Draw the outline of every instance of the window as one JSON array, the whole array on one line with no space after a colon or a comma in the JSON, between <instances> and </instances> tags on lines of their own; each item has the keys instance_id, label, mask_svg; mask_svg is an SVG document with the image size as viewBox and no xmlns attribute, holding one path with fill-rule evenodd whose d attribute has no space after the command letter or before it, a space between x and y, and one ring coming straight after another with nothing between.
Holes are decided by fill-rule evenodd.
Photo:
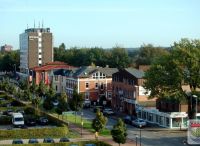
<instances>
[{"instance_id":1,"label":"window","mask_svg":"<svg viewBox=\"0 0 200 146\"><path fill-rule=\"evenodd\" d=\"M95 89L98 89L98 83L95 84Z\"/></svg>"},{"instance_id":2,"label":"window","mask_svg":"<svg viewBox=\"0 0 200 146\"><path fill-rule=\"evenodd\" d=\"M57 88L58 88L56 84L56 90L57 92Z\"/></svg>"},{"instance_id":3,"label":"window","mask_svg":"<svg viewBox=\"0 0 200 146\"><path fill-rule=\"evenodd\" d=\"M89 84L90 83L86 82L86 87L85 85L86 89L89 88Z\"/></svg>"},{"instance_id":4,"label":"window","mask_svg":"<svg viewBox=\"0 0 200 146\"><path fill-rule=\"evenodd\" d=\"M92 75L93 79L102 79L106 78L106 75L100 72L97 72Z\"/></svg>"}]
</instances>

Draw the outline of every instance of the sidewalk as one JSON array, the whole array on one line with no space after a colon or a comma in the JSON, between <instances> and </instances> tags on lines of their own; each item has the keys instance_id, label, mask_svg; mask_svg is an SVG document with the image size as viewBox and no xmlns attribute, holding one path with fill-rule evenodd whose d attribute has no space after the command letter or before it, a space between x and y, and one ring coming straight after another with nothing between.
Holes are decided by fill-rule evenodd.
<instances>
[{"instance_id":1,"label":"sidewalk","mask_svg":"<svg viewBox=\"0 0 200 146\"><path fill-rule=\"evenodd\" d=\"M95 136L94 133L91 132L86 129L82 129L82 138L79 139L82 140L95 140ZM106 137L100 136L97 138L101 141L103 141L112 145L113 146L117 146L120 144L115 143L112 139L112 137ZM79 133L80 135L81 133L81 127L76 126L78 125L73 124L69 124L69 129L73 130ZM121 146L136 146L136 145L135 141L131 140L127 138L127 140L125 144L121 144Z\"/></svg>"}]
</instances>

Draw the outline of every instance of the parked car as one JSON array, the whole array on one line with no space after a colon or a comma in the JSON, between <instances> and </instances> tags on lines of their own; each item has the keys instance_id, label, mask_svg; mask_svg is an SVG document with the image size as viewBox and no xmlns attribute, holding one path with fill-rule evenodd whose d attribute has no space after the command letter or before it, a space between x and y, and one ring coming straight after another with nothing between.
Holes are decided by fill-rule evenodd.
<instances>
[{"instance_id":1,"label":"parked car","mask_svg":"<svg viewBox=\"0 0 200 146\"><path fill-rule=\"evenodd\" d=\"M29 139L28 143L31 144L35 143L39 143L40 142L36 139L34 138L30 138L32 139Z\"/></svg>"},{"instance_id":2,"label":"parked car","mask_svg":"<svg viewBox=\"0 0 200 146\"><path fill-rule=\"evenodd\" d=\"M114 115L114 113L112 109L110 108L106 108L103 110L103 114L106 115Z\"/></svg>"},{"instance_id":3,"label":"parked car","mask_svg":"<svg viewBox=\"0 0 200 146\"><path fill-rule=\"evenodd\" d=\"M59 142L69 142L70 141L67 137L64 137L60 138Z\"/></svg>"},{"instance_id":4,"label":"parked car","mask_svg":"<svg viewBox=\"0 0 200 146\"><path fill-rule=\"evenodd\" d=\"M93 110L96 114L98 108L99 110L100 108L101 113L103 111L103 107L101 106L95 106L93 109Z\"/></svg>"},{"instance_id":5,"label":"parked car","mask_svg":"<svg viewBox=\"0 0 200 146\"><path fill-rule=\"evenodd\" d=\"M26 121L26 125L31 126L36 126L36 120L33 118L31 118Z\"/></svg>"},{"instance_id":6,"label":"parked car","mask_svg":"<svg viewBox=\"0 0 200 146\"><path fill-rule=\"evenodd\" d=\"M16 110L16 112L18 112L24 115L25 114L24 110L20 109Z\"/></svg>"},{"instance_id":7,"label":"parked car","mask_svg":"<svg viewBox=\"0 0 200 146\"><path fill-rule=\"evenodd\" d=\"M12 142L12 144L23 144L23 143L22 139L14 139Z\"/></svg>"},{"instance_id":8,"label":"parked car","mask_svg":"<svg viewBox=\"0 0 200 146\"><path fill-rule=\"evenodd\" d=\"M132 125L136 126L142 128L140 127L145 127L147 125L146 121L145 121L142 119L137 119L132 121Z\"/></svg>"},{"instance_id":9,"label":"parked car","mask_svg":"<svg viewBox=\"0 0 200 146\"><path fill-rule=\"evenodd\" d=\"M39 123L37 124L44 125L48 125L48 119L45 117L40 117L37 122Z\"/></svg>"},{"instance_id":10,"label":"parked car","mask_svg":"<svg viewBox=\"0 0 200 146\"><path fill-rule=\"evenodd\" d=\"M83 146L96 146L96 144L86 144Z\"/></svg>"},{"instance_id":11,"label":"parked car","mask_svg":"<svg viewBox=\"0 0 200 146\"><path fill-rule=\"evenodd\" d=\"M123 118L124 122L124 123L128 124L132 124L132 121L137 119L136 118L135 116L130 116L128 115Z\"/></svg>"},{"instance_id":12,"label":"parked car","mask_svg":"<svg viewBox=\"0 0 200 146\"><path fill-rule=\"evenodd\" d=\"M54 143L54 140L51 138L44 138L43 143Z\"/></svg>"},{"instance_id":13,"label":"parked car","mask_svg":"<svg viewBox=\"0 0 200 146\"><path fill-rule=\"evenodd\" d=\"M4 110L3 115L5 115L11 116L11 115L15 112L11 109L9 109L5 111Z\"/></svg>"}]
</instances>

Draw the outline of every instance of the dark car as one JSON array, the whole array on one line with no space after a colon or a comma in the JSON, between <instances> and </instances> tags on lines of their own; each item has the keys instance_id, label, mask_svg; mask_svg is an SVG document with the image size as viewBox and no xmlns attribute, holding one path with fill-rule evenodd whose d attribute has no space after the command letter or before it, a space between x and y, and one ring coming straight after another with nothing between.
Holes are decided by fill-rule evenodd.
<instances>
[{"instance_id":1,"label":"dark car","mask_svg":"<svg viewBox=\"0 0 200 146\"><path fill-rule=\"evenodd\" d=\"M43 125L48 125L48 119L45 117L40 117L38 120L38 124Z\"/></svg>"},{"instance_id":2,"label":"dark car","mask_svg":"<svg viewBox=\"0 0 200 146\"><path fill-rule=\"evenodd\" d=\"M26 123L28 126L36 126L36 120L32 118L31 118L27 120Z\"/></svg>"},{"instance_id":3,"label":"dark car","mask_svg":"<svg viewBox=\"0 0 200 146\"><path fill-rule=\"evenodd\" d=\"M6 115L11 116L14 111L12 109L8 109L8 110L3 112L3 115Z\"/></svg>"},{"instance_id":4,"label":"dark car","mask_svg":"<svg viewBox=\"0 0 200 146\"><path fill-rule=\"evenodd\" d=\"M23 143L22 139L14 139L12 142L12 144L23 144Z\"/></svg>"},{"instance_id":5,"label":"dark car","mask_svg":"<svg viewBox=\"0 0 200 146\"><path fill-rule=\"evenodd\" d=\"M24 110L20 109L16 110L16 112L20 113L24 115L25 114Z\"/></svg>"},{"instance_id":6,"label":"dark car","mask_svg":"<svg viewBox=\"0 0 200 146\"><path fill-rule=\"evenodd\" d=\"M106 115L114 115L115 114L113 110L110 108L106 108L103 110L103 114Z\"/></svg>"},{"instance_id":7,"label":"dark car","mask_svg":"<svg viewBox=\"0 0 200 146\"><path fill-rule=\"evenodd\" d=\"M66 137L62 137L64 138L60 138L59 142L69 142L70 140Z\"/></svg>"},{"instance_id":8,"label":"dark car","mask_svg":"<svg viewBox=\"0 0 200 146\"><path fill-rule=\"evenodd\" d=\"M43 143L54 143L54 140L51 138L44 138Z\"/></svg>"},{"instance_id":9,"label":"dark car","mask_svg":"<svg viewBox=\"0 0 200 146\"><path fill-rule=\"evenodd\" d=\"M94 144L86 144L83 146L97 146Z\"/></svg>"},{"instance_id":10,"label":"dark car","mask_svg":"<svg viewBox=\"0 0 200 146\"><path fill-rule=\"evenodd\" d=\"M37 139L33 138L31 139L29 139L28 143L31 144L35 143L39 143Z\"/></svg>"},{"instance_id":11,"label":"dark car","mask_svg":"<svg viewBox=\"0 0 200 146\"><path fill-rule=\"evenodd\" d=\"M128 115L123 118L123 119L126 124L132 124L132 121L137 119L136 118L135 116L130 116Z\"/></svg>"}]
</instances>

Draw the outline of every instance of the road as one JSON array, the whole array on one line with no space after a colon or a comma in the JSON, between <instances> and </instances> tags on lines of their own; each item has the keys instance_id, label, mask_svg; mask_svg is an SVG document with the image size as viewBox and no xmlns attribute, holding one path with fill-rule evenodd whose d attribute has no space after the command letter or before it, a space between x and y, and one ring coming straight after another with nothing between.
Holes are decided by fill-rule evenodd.
<instances>
[{"instance_id":1,"label":"road","mask_svg":"<svg viewBox=\"0 0 200 146\"><path fill-rule=\"evenodd\" d=\"M186 138L186 131L182 131L166 130L161 130L157 128L144 128L142 129L141 130L141 140L142 146L183 146L183 140L187 139ZM137 141L139 146L140 138L140 129L132 126L131 125L127 125L127 128L128 138L136 141L136 135L138 136ZM84 109L83 111L83 115L85 119L91 120L94 119L95 115L95 113L89 109ZM111 129L116 122L117 121L113 118L109 118L108 116L108 121L106 127L106 128Z\"/></svg>"}]
</instances>

